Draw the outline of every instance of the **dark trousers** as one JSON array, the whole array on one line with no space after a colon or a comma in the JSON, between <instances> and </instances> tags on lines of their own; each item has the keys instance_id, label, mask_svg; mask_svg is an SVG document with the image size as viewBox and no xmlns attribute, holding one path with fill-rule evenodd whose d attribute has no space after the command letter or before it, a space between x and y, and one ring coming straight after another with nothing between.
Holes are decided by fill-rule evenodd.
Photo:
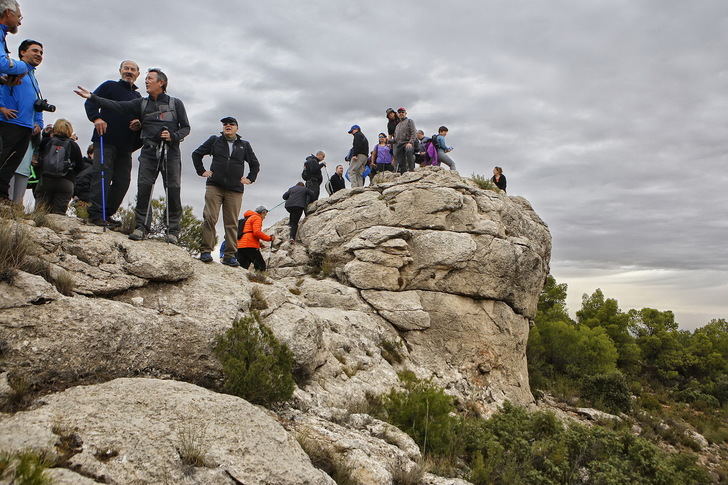
<instances>
[{"instance_id":1,"label":"dark trousers","mask_svg":"<svg viewBox=\"0 0 728 485\"><path fill-rule=\"evenodd\" d=\"M47 208L50 213L65 215L68 207L69 202L73 195L74 189L74 182L64 177L42 176L41 180L35 194L37 203Z\"/></svg>"},{"instance_id":2,"label":"dark trousers","mask_svg":"<svg viewBox=\"0 0 728 485\"><path fill-rule=\"evenodd\" d=\"M165 161L150 158L142 154L139 159L137 199L135 212L136 216L136 228L149 232L152 220L152 211L150 205L154 184L159 174L162 174L163 183L167 191L167 198L166 202L169 213L169 225L168 230L170 234L178 235L180 231L180 221L182 210L180 195L181 171L181 160L178 155Z\"/></svg>"},{"instance_id":3,"label":"dark trousers","mask_svg":"<svg viewBox=\"0 0 728 485\"><path fill-rule=\"evenodd\" d=\"M306 187L314 192L314 197L311 202L318 200L320 193L320 186L323 180L315 179L310 179L305 182Z\"/></svg>"},{"instance_id":4,"label":"dark trousers","mask_svg":"<svg viewBox=\"0 0 728 485\"><path fill-rule=\"evenodd\" d=\"M290 215L289 219L290 233L290 239L295 240L297 233L299 222L305 208L299 207L292 207L290 208L286 208Z\"/></svg>"},{"instance_id":5,"label":"dark trousers","mask_svg":"<svg viewBox=\"0 0 728 485\"><path fill-rule=\"evenodd\" d=\"M238 248L237 253L237 259L243 269L248 269L251 263L253 264L255 269L261 271L266 270L266 264L259 248Z\"/></svg>"},{"instance_id":6,"label":"dark trousers","mask_svg":"<svg viewBox=\"0 0 728 485\"><path fill-rule=\"evenodd\" d=\"M119 208L129 188L132 167L131 152L120 150L112 145L104 144L104 174L106 205L106 218L113 216ZM94 156L93 175L91 179L90 194L89 218L93 220L102 220L101 161L101 154L100 145L97 141L94 145Z\"/></svg>"},{"instance_id":7,"label":"dark trousers","mask_svg":"<svg viewBox=\"0 0 728 485\"><path fill-rule=\"evenodd\" d=\"M408 148L406 143L397 143L394 148L394 158L398 161L398 166L397 168L399 173L404 173L407 171L414 171L414 147L412 146Z\"/></svg>"},{"instance_id":8,"label":"dark trousers","mask_svg":"<svg viewBox=\"0 0 728 485\"><path fill-rule=\"evenodd\" d=\"M387 171L394 171L394 169L391 163L377 163L376 166L376 173L381 173Z\"/></svg>"},{"instance_id":9,"label":"dark trousers","mask_svg":"<svg viewBox=\"0 0 728 485\"><path fill-rule=\"evenodd\" d=\"M0 199L9 199L9 183L25 154L32 135L32 129L14 124L10 123L0 122L0 136L2 148L0 151Z\"/></svg>"}]
</instances>

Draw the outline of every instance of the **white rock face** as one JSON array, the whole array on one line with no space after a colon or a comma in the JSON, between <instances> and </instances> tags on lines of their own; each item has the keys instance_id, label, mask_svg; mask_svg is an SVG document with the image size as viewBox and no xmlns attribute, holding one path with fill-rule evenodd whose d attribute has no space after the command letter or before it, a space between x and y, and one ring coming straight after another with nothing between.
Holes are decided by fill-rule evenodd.
<instances>
[{"instance_id":1,"label":"white rock face","mask_svg":"<svg viewBox=\"0 0 728 485\"><path fill-rule=\"evenodd\" d=\"M401 385L398 374L404 370L440 385L461 404L489 415L505 400L525 405L534 402L528 386L525 350L529 326L548 267L551 243L548 229L525 200L479 189L454 173L436 168L405 174L385 174L374 186L341 191L314 204L299 230L301 241L290 245L283 222L270 229L279 236L273 248L269 284L251 283L247 271L193 260L183 249L155 241L132 242L122 235L60 216L54 218L56 229L28 227L39 254L55 270L66 269L76 282L74 297L63 296L41 277L19 273L12 285L0 282L0 343L3 381L22 377L40 397L35 410L0 417L0 444L17 447L35 444L52 446L58 439L48 425L53 415L68 416L85 444L72 458L85 477L74 482L77 470L53 470L57 483L81 483L90 476L103 476L120 483L232 483L231 475L242 483L334 483L309 466L292 437L304 432L349 467L353 484L390 484L394 467L409 470L419 459L419 449L406 434L358 412L369 395L381 395ZM298 387L278 417L289 432L277 435L268 414L236 397L218 395L191 384L219 390L223 374L212 350L216 338L252 309L259 309L261 320L294 354ZM216 465L182 476L173 442L186 421L211 422L209 455ZM456 485L468 482L425 475L424 483ZM120 453L104 462L93 454L116 446ZM258 434L270 438L270 451L254 444ZM140 376L173 379L189 383L143 379L117 379ZM270 464L283 460L280 476Z\"/></svg>"},{"instance_id":2,"label":"white rock face","mask_svg":"<svg viewBox=\"0 0 728 485\"><path fill-rule=\"evenodd\" d=\"M66 467L87 477L103 478L105 483L180 483L203 484L258 483L301 485L335 484L332 479L312 466L308 457L293 437L266 411L239 398L215 393L187 383L138 378L114 380L103 384L78 387L43 398L45 404L37 409L0 417L0 449L17 450L29 447L54 451L62 436L72 436L76 445ZM207 466L193 467L186 465L182 458L187 445L201 455ZM54 471L52 475L60 477L59 483L73 483L75 473Z\"/></svg>"}]
</instances>

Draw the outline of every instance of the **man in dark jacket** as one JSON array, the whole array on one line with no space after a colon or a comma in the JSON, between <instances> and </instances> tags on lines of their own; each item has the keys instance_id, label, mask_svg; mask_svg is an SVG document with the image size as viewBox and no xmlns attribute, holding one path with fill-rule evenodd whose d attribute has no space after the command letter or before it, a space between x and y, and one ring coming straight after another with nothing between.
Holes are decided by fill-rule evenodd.
<instances>
[{"instance_id":1,"label":"man in dark jacket","mask_svg":"<svg viewBox=\"0 0 728 485\"><path fill-rule=\"evenodd\" d=\"M363 134L359 125L353 125L348 132L353 135L353 145L349 155L349 161L350 165L349 172L349 177L352 188L357 187L362 187L364 183L363 173L366 167L369 150L368 140Z\"/></svg>"},{"instance_id":2,"label":"man in dark jacket","mask_svg":"<svg viewBox=\"0 0 728 485\"><path fill-rule=\"evenodd\" d=\"M242 139L238 134L238 123L234 117L226 117L220 120L223 125L222 136L212 136L191 154L198 175L207 178L203 219L202 241L200 260L204 262L212 262L211 252L216 241L216 227L221 207L225 232L225 253L221 263L235 267L240 265L236 259L237 237L237 221L243 198L244 186L255 182L259 169L259 163L249 142ZM212 155L212 160L209 171L205 169L202 160L205 155ZM244 175L245 161L249 167L248 175Z\"/></svg>"},{"instance_id":3,"label":"man in dark jacket","mask_svg":"<svg viewBox=\"0 0 728 485\"><path fill-rule=\"evenodd\" d=\"M166 241L177 245L182 211L180 192L181 182L181 166L180 143L191 131L185 108L181 100L167 95L168 77L159 69L154 68L149 70L145 80L146 89L149 96L128 101L116 101L98 96L79 86L74 92L80 96L93 101L103 108L108 108L131 116L140 115L142 149L139 159L138 185L136 209L136 228L129 238L133 240L140 240L146 237L150 229L152 212L150 206L154 183L161 172L165 188L167 203L168 223Z\"/></svg>"},{"instance_id":4,"label":"man in dark jacket","mask_svg":"<svg viewBox=\"0 0 728 485\"><path fill-rule=\"evenodd\" d=\"M314 195L312 201L318 200L320 193L320 186L323 181L323 177L321 169L327 165L324 161L326 154L322 151L318 151L315 155L311 155L307 157L304 163L304 168L302 173L302 177L305 181L306 188L310 189Z\"/></svg>"},{"instance_id":5,"label":"man in dark jacket","mask_svg":"<svg viewBox=\"0 0 728 485\"><path fill-rule=\"evenodd\" d=\"M91 204L88 210L89 219L92 223L100 225L111 222L113 226L119 224L110 220L121 205L130 185L132 162L132 153L140 147L139 134L139 119L140 113L132 114L121 113L108 108L102 108L90 98L85 103L86 116L94 125L92 140L97 155L94 159L94 168L89 187ZM140 74L139 66L133 61L126 60L121 63L119 70L120 77L119 81L107 80L95 89L95 95L117 101L128 101L141 98L134 83ZM102 214L101 159L100 136L103 136L104 148L104 192L106 199L106 222Z\"/></svg>"},{"instance_id":6,"label":"man in dark jacket","mask_svg":"<svg viewBox=\"0 0 728 485\"><path fill-rule=\"evenodd\" d=\"M343 175L343 165L337 165L336 168L335 173L330 177L330 181L332 190L332 194L336 192L345 188L345 181Z\"/></svg>"},{"instance_id":7,"label":"man in dark jacket","mask_svg":"<svg viewBox=\"0 0 728 485\"><path fill-rule=\"evenodd\" d=\"M299 222L302 214L309 203L313 201L314 194L312 190L304 186L303 182L298 182L296 185L290 188L283 194L282 198L286 200L285 207L289 213L290 241L292 245L295 241Z\"/></svg>"}]
</instances>

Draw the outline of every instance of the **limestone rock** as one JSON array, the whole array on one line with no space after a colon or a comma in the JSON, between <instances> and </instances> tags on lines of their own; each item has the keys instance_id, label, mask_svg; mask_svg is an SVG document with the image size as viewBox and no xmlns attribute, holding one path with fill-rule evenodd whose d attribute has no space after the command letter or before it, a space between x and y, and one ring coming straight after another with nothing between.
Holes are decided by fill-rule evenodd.
<instances>
[{"instance_id":1,"label":"limestone rock","mask_svg":"<svg viewBox=\"0 0 728 485\"><path fill-rule=\"evenodd\" d=\"M403 331L418 330L422 330L430 327L430 315L424 311L420 298L419 293L415 291L391 292L385 291L363 290L362 297L379 312L382 316L396 327Z\"/></svg>"},{"instance_id":2,"label":"limestone rock","mask_svg":"<svg viewBox=\"0 0 728 485\"><path fill-rule=\"evenodd\" d=\"M62 297L51 284L42 277L18 271L13 280L12 284L5 282L0 282L0 310L19 307L42 304Z\"/></svg>"},{"instance_id":3,"label":"limestone rock","mask_svg":"<svg viewBox=\"0 0 728 485\"><path fill-rule=\"evenodd\" d=\"M295 440L264 410L236 397L214 393L190 384L152 379L118 379L104 384L74 388L44 398L44 405L34 410L0 417L0 449L17 450L29 447L52 450L63 436L72 436L76 446L69 454L67 467L87 477L96 477L104 483L161 483L228 484L235 480L239 483L314 484L334 484L330 477L312 466L309 459ZM188 448L200 454L206 466L191 467L181 459ZM68 472L57 472L67 484L72 477Z\"/></svg>"}]
</instances>

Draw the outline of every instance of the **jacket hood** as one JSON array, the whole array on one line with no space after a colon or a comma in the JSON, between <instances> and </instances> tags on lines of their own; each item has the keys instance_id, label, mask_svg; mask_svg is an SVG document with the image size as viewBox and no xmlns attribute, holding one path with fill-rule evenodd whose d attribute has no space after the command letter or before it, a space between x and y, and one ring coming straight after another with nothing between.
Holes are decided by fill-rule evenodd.
<instances>
[{"instance_id":1,"label":"jacket hood","mask_svg":"<svg viewBox=\"0 0 728 485\"><path fill-rule=\"evenodd\" d=\"M259 217L259 214L252 210L249 210L244 213L244 217L250 217L254 215Z\"/></svg>"}]
</instances>

